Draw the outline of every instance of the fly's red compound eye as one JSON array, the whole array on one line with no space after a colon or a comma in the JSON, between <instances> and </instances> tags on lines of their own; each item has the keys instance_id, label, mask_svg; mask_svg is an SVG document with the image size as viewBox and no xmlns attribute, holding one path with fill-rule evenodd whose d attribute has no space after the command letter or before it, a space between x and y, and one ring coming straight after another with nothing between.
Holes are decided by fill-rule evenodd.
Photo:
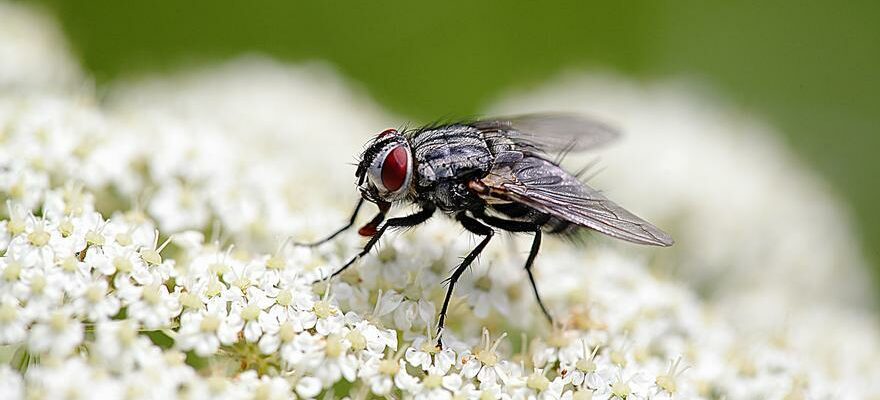
<instances>
[{"instance_id":1,"label":"fly's red compound eye","mask_svg":"<svg viewBox=\"0 0 880 400\"><path fill-rule=\"evenodd\" d=\"M378 135L379 140L380 139L390 135L397 134L398 131L395 129L391 128L385 130Z\"/></svg>"},{"instance_id":2,"label":"fly's red compound eye","mask_svg":"<svg viewBox=\"0 0 880 400\"><path fill-rule=\"evenodd\" d=\"M401 188L407 177L408 171L408 159L407 148L404 146L398 146L389 152L386 156L382 164L381 171L381 176L382 184L389 192L395 192Z\"/></svg>"},{"instance_id":3,"label":"fly's red compound eye","mask_svg":"<svg viewBox=\"0 0 880 400\"><path fill-rule=\"evenodd\" d=\"M366 176L369 180L372 187L367 187L363 190L373 190L385 203L399 200L406 195L413 175L412 154L408 142L395 130L389 129L379 135L372 145L365 152L366 158L372 155L369 166L366 171ZM378 140L385 136L385 140Z\"/></svg>"}]
</instances>

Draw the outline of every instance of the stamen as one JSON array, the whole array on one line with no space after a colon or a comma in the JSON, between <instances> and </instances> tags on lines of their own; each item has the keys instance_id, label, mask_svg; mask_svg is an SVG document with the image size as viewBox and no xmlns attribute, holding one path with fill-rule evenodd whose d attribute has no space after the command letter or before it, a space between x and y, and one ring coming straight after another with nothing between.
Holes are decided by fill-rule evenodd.
<instances>
[{"instance_id":1,"label":"stamen","mask_svg":"<svg viewBox=\"0 0 880 400\"><path fill-rule=\"evenodd\" d=\"M377 316L381 302L383 291L379 288L377 295L376 303L373 310L372 314L373 316ZM329 290L329 281L327 287Z\"/></svg>"},{"instance_id":2,"label":"stamen","mask_svg":"<svg viewBox=\"0 0 880 400\"><path fill-rule=\"evenodd\" d=\"M482 339L483 345L485 350L489 350L490 340L489 333L488 329L484 327L482 333Z\"/></svg>"},{"instance_id":3,"label":"stamen","mask_svg":"<svg viewBox=\"0 0 880 400\"><path fill-rule=\"evenodd\" d=\"M594 359L600 347L599 345L595 346L591 352L588 350L588 346L587 345L586 340L581 340L583 347L583 354L585 358L585 359L592 360Z\"/></svg>"},{"instance_id":4,"label":"stamen","mask_svg":"<svg viewBox=\"0 0 880 400\"><path fill-rule=\"evenodd\" d=\"M170 243L174 236L173 234L169 236L156 251L161 253L162 250Z\"/></svg>"},{"instance_id":5,"label":"stamen","mask_svg":"<svg viewBox=\"0 0 880 400\"><path fill-rule=\"evenodd\" d=\"M495 352L497 348L500 344L503 339L507 336L507 332L503 332L496 340L492 346L491 349L492 352Z\"/></svg>"},{"instance_id":6,"label":"stamen","mask_svg":"<svg viewBox=\"0 0 880 400\"><path fill-rule=\"evenodd\" d=\"M324 295L323 293L322 300L325 301L330 301L328 300L330 297L330 291L331 285L329 279L325 287Z\"/></svg>"},{"instance_id":7,"label":"stamen","mask_svg":"<svg viewBox=\"0 0 880 400\"><path fill-rule=\"evenodd\" d=\"M275 253L276 256L280 255L287 246L291 243L293 238L289 235L281 244L278 248Z\"/></svg>"},{"instance_id":8,"label":"stamen","mask_svg":"<svg viewBox=\"0 0 880 400\"><path fill-rule=\"evenodd\" d=\"M219 249L219 243L222 227L222 225L219 219L214 219L212 223L212 232L210 242L214 243Z\"/></svg>"}]
</instances>

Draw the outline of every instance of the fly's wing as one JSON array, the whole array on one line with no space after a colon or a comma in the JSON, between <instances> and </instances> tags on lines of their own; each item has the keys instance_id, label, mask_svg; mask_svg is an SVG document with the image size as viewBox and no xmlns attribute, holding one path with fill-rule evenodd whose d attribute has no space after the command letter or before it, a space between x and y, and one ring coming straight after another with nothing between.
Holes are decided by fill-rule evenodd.
<instances>
[{"instance_id":1,"label":"fly's wing","mask_svg":"<svg viewBox=\"0 0 880 400\"><path fill-rule=\"evenodd\" d=\"M616 238L639 244L662 246L670 246L673 242L672 238L666 233L609 200L600 193L581 182L554 164L541 158L527 156L515 162L502 164L493 169L481 182L486 187L480 195L498 200L517 202L566 221L592 229Z\"/></svg>"},{"instance_id":2,"label":"fly's wing","mask_svg":"<svg viewBox=\"0 0 880 400\"><path fill-rule=\"evenodd\" d=\"M509 141L516 145L518 150L537 151L546 153L576 151L583 151L596 148L606 144L620 136L618 130L605 123L580 115L559 113L557 114L529 114L507 117L492 118L474 122L469 125L479 128L488 140Z\"/></svg>"}]
</instances>

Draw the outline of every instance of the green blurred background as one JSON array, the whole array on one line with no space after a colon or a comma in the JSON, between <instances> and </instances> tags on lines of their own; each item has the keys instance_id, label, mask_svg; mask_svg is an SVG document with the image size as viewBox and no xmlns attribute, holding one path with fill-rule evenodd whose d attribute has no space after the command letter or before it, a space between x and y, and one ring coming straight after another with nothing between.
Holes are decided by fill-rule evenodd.
<instances>
[{"instance_id":1,"label":"green blurred background","mask_svg":"<svg viewBox=\"0 0 880 400\"><path fill-rule=\"evenodd\" d=\"M689 77L698 79L742 107L763 117L784 132L787 142L822 173L850 204L864 237L864 249L880 272L880 188L877 183L880 145L880 1L817 2L785 1L710 2L697 0L593 3L584 1L531 2L474 1L418 2L413 1L339 2L160 0L147 2L107 0L78 1L44 0L38 2L57 16L87 70L101 83L120 77L216 61L247 52L263 52L283 60L328 60L347 76L363 84L370 94L394 111L417 120L477 113L506 89L534 86L563 70L580 67L615 70L639 79Z\"/></svg>"}]
</instances>

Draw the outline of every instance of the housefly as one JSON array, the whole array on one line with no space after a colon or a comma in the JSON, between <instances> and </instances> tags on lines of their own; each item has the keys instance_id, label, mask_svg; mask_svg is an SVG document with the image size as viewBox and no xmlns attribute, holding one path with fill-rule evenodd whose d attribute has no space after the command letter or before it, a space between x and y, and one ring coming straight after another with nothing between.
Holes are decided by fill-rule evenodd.
<instances>
[{"instance_id":1,"label":"housefly","mask_svg":"<svg viewBox=\"0 0 880 400\"><path fill-rule=\"evenodd\" d=\"M617 132L606 124L580 116L564 114L533 114L504 118L495 118L428 126L410 130L387 129L371 140L362 154L355 174L361 196L347 224L322 240L299 245L316 246L326 242L352 227L365 201L378 205L379 212L357 232L370 238L362 250L334 272L332 276L338 275L368 253L389 229L411 227L425 222L439 210L458 221L466 230L483 238L450 274L444 301L439 315L438 330L442 330L453 289L461 275L484 249L498 230L533 235L531 249L524 266L538 304L548 320L552 319L539 294L532 272L533 265L540 248L543 234L575 236L585 228L616 238L643 245L669 246L674 242L669 235L618 205L565 170L553 159L552 154L594 149L617 137ZM384 220L392 203L412 203L420 209L414 214Z\"/></svg>"}]
</instances>

